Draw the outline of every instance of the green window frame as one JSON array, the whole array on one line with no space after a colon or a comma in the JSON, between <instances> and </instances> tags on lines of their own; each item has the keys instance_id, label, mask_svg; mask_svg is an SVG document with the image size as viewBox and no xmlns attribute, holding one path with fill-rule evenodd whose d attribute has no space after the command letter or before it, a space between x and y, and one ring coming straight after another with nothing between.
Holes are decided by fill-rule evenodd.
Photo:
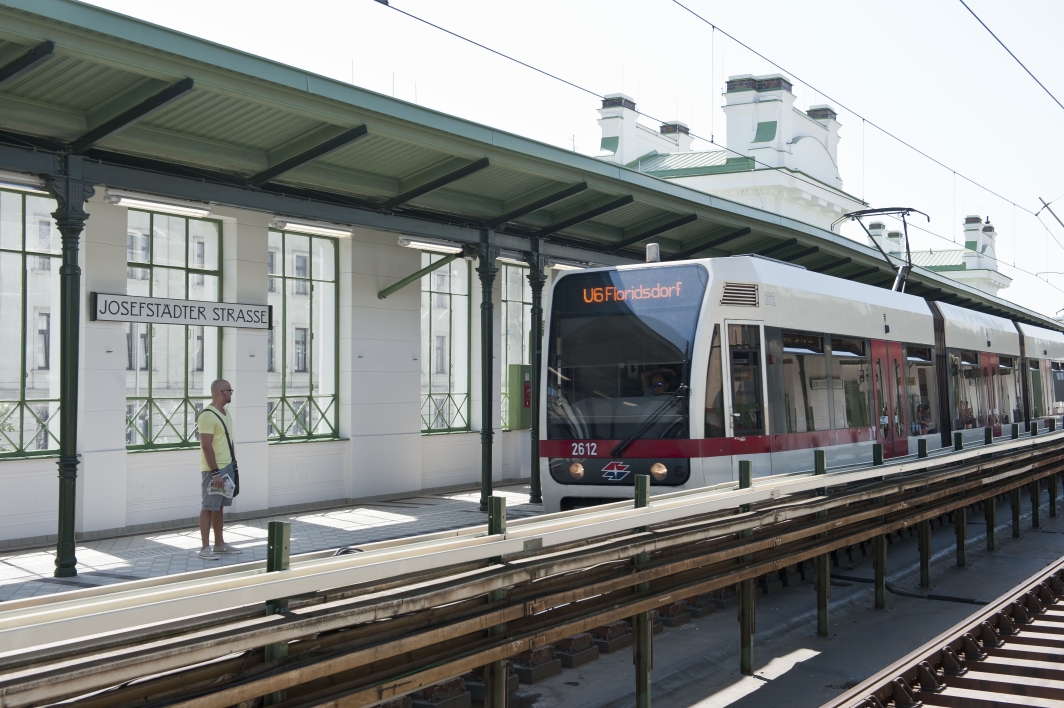
<instances>
[{"instance_id":1,"label":"green window frame","mask_svg":"<svg viewBox=\"0 0 1064 708\"><path fill-rule=\"evenodd\" d=\"M469 262L463 259L457 259L421 278L421 413L423 433L466 432L470 430L469 399L471 369L470 304L471 268ZM446 257L436 253L422 252L422 269Z\"/></svg>"},{"instance_id":2,"label":"green window frame","mask_svg":"<svg viewBox=\"0 0 1064 708\"><path fill-rule=\"evenodd\" d=\"M204 406L211 401L210 383L221 376L222 328L186 325L164 325L130 322L126 324L126 449L140 450L198 447L197 419ZM131 295L212 302L222 301L222 247L221 222L129 208L127 218L126 294Z\"/></svg>"},{"instance_id":3,"label":"green window frame","mask_svg":"<svg viewBox=\"0 0 1064 708\"><path fill-rule=\"evenodd\" d=\"M59 355L61 344L59 326L59 277L61 237L50 214L57 209L56 202L48 196L11 190L0 190L0 335L6 345L0 358L0 458L51 455L57 454L59 429Z\"/></svg>"},{"instance_id":4,"label":"green window frame","mask_svg":"<svg viewBox=\"0 0 1064 708\"><path fill-rule=\"evenodd\" d=\"M267 275L268 303L273 306L273 328L267 332L267 439L273 443L317 439L338 438L339 323L338 266L338 241L334 238L271 229L268 234Z\"/></svg>"},{"instance_id":5,"label":"green window frame","mask_svg":"<svg viewBox=\"0 0 1064 708\"><path fill-rule=\"evenodd\" d=\"M502 263L502 299L501 324L503 339L500 395L501 399L501 429L510 430L510 415L509 366L515 364L530 365L531 288L527 277L529 269L524 266Z\"/></svg>"}]
</instances>

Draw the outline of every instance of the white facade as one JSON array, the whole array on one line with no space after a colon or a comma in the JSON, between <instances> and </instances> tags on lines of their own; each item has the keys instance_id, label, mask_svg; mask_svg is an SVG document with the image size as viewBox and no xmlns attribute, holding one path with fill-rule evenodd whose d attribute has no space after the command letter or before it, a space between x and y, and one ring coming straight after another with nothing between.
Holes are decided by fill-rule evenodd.
<instances>
[{"instance_id":1,"label":"white facade","mask_svg":"<svg viewBox=\"0 0 1064 708\"><path fill-rule=\"evenodd\" d=\"M222 328L222 376L233 384L234 443L241 470L241 493L232 506L233 515L257 515L277 510L478 484L480 480L481 389L478 316L471 316L470 431L427 435L421 432L421 291L416 282L381 301L376 293L421 268L421 251L397 245L396 233L358 228L338 245L339 329L339 439L277 443L267 442L267 331ZM135 452L126 449L127 332L125 323L88 321L88 292L125 293L128 209L104 202L102 188L86 208L90 214L81 243L82 288L79 441L76 532L84 537L113 534L159 523L187 524L199 515L199 448ZM58 485L55 456L0 459L0 547L50 542L56 533ZM267 304L268 233L273 215L215 205L210 218L222 221L222 301ZM495 361L493 390L494 476L496 481L529 477L528 430L503 432L499 427L501 278L495 281ZM474 271L470 291L470 312L479 312L481 290ZM56 307L51 337L59 329ZM58 341L52 373L58 374Z\"/></svg>"}]
</instances>

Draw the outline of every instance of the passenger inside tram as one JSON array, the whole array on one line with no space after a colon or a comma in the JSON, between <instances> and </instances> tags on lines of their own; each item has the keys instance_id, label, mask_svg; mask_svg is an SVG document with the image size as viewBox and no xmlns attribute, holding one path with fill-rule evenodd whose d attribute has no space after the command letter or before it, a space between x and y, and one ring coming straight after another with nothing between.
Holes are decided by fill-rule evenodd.
<instances>
[{"instance_id":1,"label":"passenger inside tram","mask_svg":"<svg viewBox=\"0 0 1064 708\"><path fill-rule=\"evenodd\" d=\"M971 429L977 426L977 421L974 415L971 405L966 401L962 401L958 407L958 414L957 427L965 429Z\"/></svg>"},{"instance_id":2,"label":"passenger inside tram","mask_svg":"<svg viewBox=\"0 0 1064 708\"><path fill-rule=\"evenodd\" d=\"M675 387L674 383L677 377L677 373L673 369L664 367L648 371L644 371L640 376L644 396L659 395L673 392Z\"/></svg>"},{"instance_id":3,"label":"passenger inside tram","mask_svg":"<svg viewBox=\"0 0 1064 708\"><path fill-rule=\"evenodd\" d=\"M929 405L925 404L921 404L917 407L916 418L914 422L917 434L922 435L935 432L935 425L932 418Z\"/></svg>"}]
</instances>

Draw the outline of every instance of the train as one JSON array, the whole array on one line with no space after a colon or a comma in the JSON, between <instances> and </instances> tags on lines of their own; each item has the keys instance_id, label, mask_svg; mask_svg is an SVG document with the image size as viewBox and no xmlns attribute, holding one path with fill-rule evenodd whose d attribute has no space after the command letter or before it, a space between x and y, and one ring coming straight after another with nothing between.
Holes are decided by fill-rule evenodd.
<instances>
[{"instance_id":1,"label":"train","mask_svg":"<svg viewBox=\"0 0 1064 708\"><path fill-rule=\"evenodd\" d=\"M541 373L540 446L543 499L550 512L632 498L636 475L649 475L652 494L737 481L739 461L750 460L755 477L812 471L815 448L824 450L829 468L871 463L877 442L885 459L915 455L922 439L930 451L953 444L953 432L960 431L965 444L982 444L987 434L997 437L1059 426L1064 412L1064 333L807 270L802 266L752 255L566 271L555 280L551 292Z\"/></svg>"}]
</instances>

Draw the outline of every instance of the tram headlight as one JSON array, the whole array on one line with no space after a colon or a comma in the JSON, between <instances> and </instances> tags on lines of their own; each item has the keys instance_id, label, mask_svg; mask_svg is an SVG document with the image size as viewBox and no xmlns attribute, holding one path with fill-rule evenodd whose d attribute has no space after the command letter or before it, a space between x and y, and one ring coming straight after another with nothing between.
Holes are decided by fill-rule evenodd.
<instances>
[{"instance_id":1,"label":"tram headlight","mask_svg":"<svg viewBox=\"0 0 1064 708\"><path fill-rule=\"evenodd\" d=\"M668 468L663 463L657 462L650 467L650 473L653 478L658 481L664 480L668 473Z\"/></svg>"},{"instance_id":2,"label":"tram headlight","mask_svg":"<svg viewBox=\"0 0 1064 708\"><path fill-rule=\"evenodd\" d=\"M569 474L574 480L578 480L582 479L585 473L584 467L581 463L577 462L573 462L569 468Z\"/></svg>"}]
</instances>

